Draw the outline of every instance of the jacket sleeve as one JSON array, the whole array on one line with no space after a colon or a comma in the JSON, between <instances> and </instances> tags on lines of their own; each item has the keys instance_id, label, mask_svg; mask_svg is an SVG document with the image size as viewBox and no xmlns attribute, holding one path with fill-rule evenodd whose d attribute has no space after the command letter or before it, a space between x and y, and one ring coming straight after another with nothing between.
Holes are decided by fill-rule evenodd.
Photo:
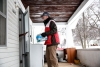
<instances>
[{"instance_id":1,"label":"jacket sleeve","mask_svg":"<svg viewBox=\"0 0 100 67\"><path fill-rule=\"evenodd\" d=\"M50 24L50 31L45 32L41 34L43 37L50 35L52 35L56 33L57 31L57 27L55 23L56 22L51 21Z\"/></svg>"},{"instance_id":2,"label":"jacket sleeve","mask_svg":"<svg viewBox=\"0 0 100 67\"><path fill-rule=\"evenodd\" d=\"M57 32L57 28L56 24L52 21L50 23L50 31L46 32L47 37L48 35L52 35L56 33Z\"/></svg>"},{"instance_id":3,"label":"jacket sleeve","mask_svg":"<svg viewBox=\"0 0 100 67\"><path fill-rule=\"evenodd\" d=\"M56 24L52 21L50 23L50 31L45 32L41 34L43 37L50 35L52 35L56 33L57 32L57 28Z\"/></svg>"}]
</instances>

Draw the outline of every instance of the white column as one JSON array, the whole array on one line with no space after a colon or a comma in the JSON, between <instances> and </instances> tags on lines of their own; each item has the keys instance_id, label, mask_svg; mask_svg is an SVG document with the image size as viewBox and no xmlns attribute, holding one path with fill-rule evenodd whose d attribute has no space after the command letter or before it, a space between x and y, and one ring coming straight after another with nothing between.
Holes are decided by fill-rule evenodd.
<instances>
[{"instance_id":1,"label":"white column","mask_svg":"<svg viewBox=\"0 0 100 67\"><path fill-rule=\"evenodd\" d=\"M64 47L69 48L75 47L74 46L72 33L72 29L68 26L67 25L66 32L66 46Z\"/></svg>"}]
</instances>

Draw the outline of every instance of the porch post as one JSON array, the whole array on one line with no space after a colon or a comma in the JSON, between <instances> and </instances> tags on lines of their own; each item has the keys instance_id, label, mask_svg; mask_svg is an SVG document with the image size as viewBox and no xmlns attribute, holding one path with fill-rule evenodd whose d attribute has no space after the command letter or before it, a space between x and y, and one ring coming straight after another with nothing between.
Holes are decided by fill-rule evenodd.
<instances>
[{"instance_id":1,"label":"porch post","mask_svg":"<svg viewBox=\"0 0 100 67\"><path fill-rule=\"evenodd\" d=\"M75 47L74 46L72 33L72 29L68 26L67 25L66 32L66 46L64 47L69 48Z\"/></svg>"}]
</instances>

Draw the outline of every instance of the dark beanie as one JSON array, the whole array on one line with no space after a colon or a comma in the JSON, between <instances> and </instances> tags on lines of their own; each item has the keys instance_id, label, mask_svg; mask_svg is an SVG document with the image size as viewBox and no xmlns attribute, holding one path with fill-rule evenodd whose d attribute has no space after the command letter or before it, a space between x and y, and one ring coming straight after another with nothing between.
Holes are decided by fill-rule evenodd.
<instances>
[{"instance_id":1,"label":"dark beanie","mask_svg":"<svg viewBox=\"0 0 100 67\"><path fill-rule=\"evenodd\" d=\"M41 17L46 16L50 17L48 16L50 16L48 12L44 12L41 16Z\"/></svg>"}]
</instances>

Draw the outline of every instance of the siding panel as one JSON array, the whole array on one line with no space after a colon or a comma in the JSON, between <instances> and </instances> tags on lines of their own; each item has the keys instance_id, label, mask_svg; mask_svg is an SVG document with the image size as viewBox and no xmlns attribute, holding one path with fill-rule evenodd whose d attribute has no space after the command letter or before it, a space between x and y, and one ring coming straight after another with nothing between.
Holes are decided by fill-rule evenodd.
<instances>
[{"instance_id":1,"label":"siding panel","mask_svg":"<svg viewBox=\"0 0 100 67\"><path fill-rule=\"evenodd\" d=\"M15 48L19 48L19 44L16 44L8 43L7 47L8 47L11 48L9 47Z\"/></svg>"},{"instance_id":2,"label":"siding panel","mask_svg":"<svg viewBox=\"0 0 100 67\"><path fill-rule=\"evenodd\" d=\"M15 22L15 21L19 20L14 18L17 18L14 16L17 16L13 14L15 13L8 13L9 16L11 16L7 19L11 22L13 22L11 23L15 25L13 26L17 26L15 24L19 25ZM13 19L13 20L12 21L12 19Z\"/></svg>"},{"instance_id":3,"label":"siding panel","mask_svg":"<svg viewBox=\"0 0 100 67\"><path fill-rule=\"evenodd\" d=\"M8 29L8 36L11 35L17 38L19 34L14 31Z\"/></svg>"},{"instance_id":4,"label":"siding panel","mask_svg":"<svg viewBox=\"0 0 100 67\"><path fill-rule=\"evenodd\" d=\"M14 24L14 23L11 22L10 20L8 25L8 28L12 30L12 28L18 30L18 27L16 27L17 24L16 23ZM15 24L16 24L16 25Z\"/></svg>"},{"instance_id":5,"label":"siding panel","mask_svg":"<svg viewBox=\"0 0 100 67\"><path fill-rule=\"evenodd\" d=\"M9 52L7 53L12 52L16 52L17 51L18 53L19 49L17 48L8 48L8 47L4 49L0 49L0 53L2 53L7 52L5 53Z\"/></svg>"},{"instance_id":6,"label":"siding panel","mask_svg":"<svg viewBox=\"0 0 100 67\"><path fill-rule=\"evenodd\" d=\"M11 66L15 67L19 67L19 62L18 64L19 60L18 59L14 59L14 60L4 63L0 64L0 67L11 67ZM16 57L17 57L17 56L16 55Z\"/></svg>"},{"instance_id":7,"label":"siding panel","mask_svg":"<svg viewBox=\"0 0 100 67\"><path fill-rule=\"evenodd\" d=\"M19 67L19 26L18 17L19 19L18 15L19 11L18 13L18 9L15 8L15 4L14 1L16 0L7 0L7 47L3 48L0 48L0 67ZM16 14L13 13L13 8L15 10Z\"/></svg>"},{"instance_id":8,"label":"siding panel","mask_svg":"<svg viewBox=\"0 0 100 67\"><path fill-rule=\"evenodd\" d=\"M3 64L13 61L16 61L14 60L19 59L18 56L12 56L12 57L0 59L0 65Z\"/></svg>"},{"instance_id":9,"label":"siding panel","mask_svg":"<svg viewBox=\"0 0 100 67\"><path fill-rule=\"evenodd\" d=\"M18 36L17 34L16 36L10 35L8 36L9 39L12 39L18 41L20 40L18 38L15 37ZM13 36L13 37L12 36Z\"/></svg>"},{"instance_id":10,"label":"siding panel","mask_svg":"<svg viewBox=\"0 0 100 67\"><path fill-rule=\"evenodd\" d=\"M20 55L19 54L19 52L11 52L9 53L0 53L0 59L12 57Z\"/></svg>"},{"instance_id":11,"label":"siding panel","mask_svg":"<svg viewBox=\"0 0 100 67\"><path fill-rule=\"evenodd\" d=\"M20 44L18 42L20 41L17 40L9 39L8 42L11 43L16 44Z\"/></svg>"}]
</instances>

